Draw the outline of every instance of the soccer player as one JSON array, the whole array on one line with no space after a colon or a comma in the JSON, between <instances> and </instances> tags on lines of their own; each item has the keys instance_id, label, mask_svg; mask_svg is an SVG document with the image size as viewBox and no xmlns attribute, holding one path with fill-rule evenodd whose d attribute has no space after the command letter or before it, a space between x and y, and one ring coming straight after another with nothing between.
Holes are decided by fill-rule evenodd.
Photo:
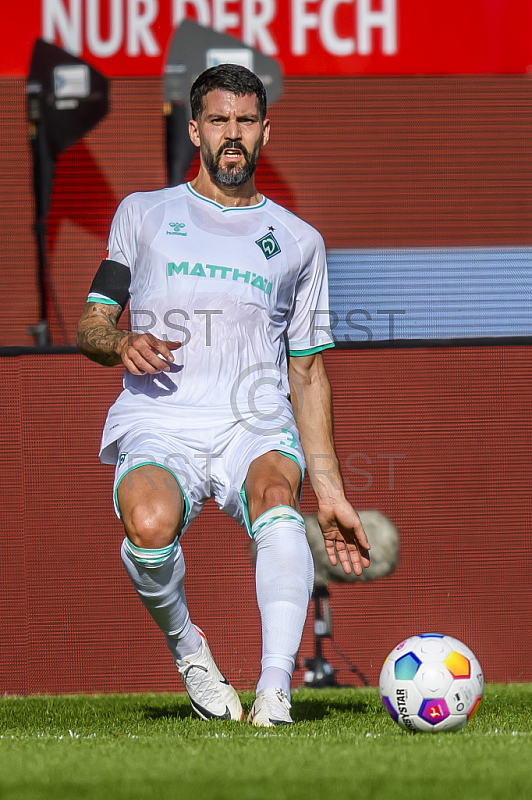
<instances>
[{"instance_id":1,"label":"soccer player","mask_svg":"<svg viewBox=\"0 0 532 800\"><path fill-rule=\"evenodd\" d=\"M315 229L259 193L253 179L259 155L270 134L264 86L252 72L240 66L224 65L206 70L192 84L190 138L200 149L200 171L190 183L157 191L132 194L121 202L111 226L108 250L95 277L78 328L78 347L85 356L103 365L125 366L124 389L107 414L100 454L102 462L116 464L114 503L126 533L121 552L123 564L142 602L164 635L195 711L202 718L244 719L239 696L218 671L202 631L190 621L184 590L185 567L179 539L210 496L247 530L256 543L256 590L262 628L262 669L248 720L255 726L290 725L290 684L313 585L313 564L298 504L305 467L318 501L318 516L330 560L360 574L369 563L369 545L359 517L345 497L333 441L330 387L321 352L334 344L327 324L328 294L324 242ZM129 300L132 331L118 330L116 325Z\"/></svg>"}]
</instances>

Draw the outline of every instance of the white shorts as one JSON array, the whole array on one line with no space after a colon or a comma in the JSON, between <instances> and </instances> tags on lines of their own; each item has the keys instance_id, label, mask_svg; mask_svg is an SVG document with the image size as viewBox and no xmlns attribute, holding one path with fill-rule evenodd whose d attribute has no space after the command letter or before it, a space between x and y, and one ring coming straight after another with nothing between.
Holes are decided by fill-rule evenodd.
<instances>
[{"instance_id":1,"label":"white shorts","mask_svg":"<svg viewBox=\"0 0 532 800\"><path fill-rule=\"evenodd\" d=\"M116 496L118 487L131 471L141 466L151 465L163 468L173 475L183 493L185 506L182 534L199 513L206 500L213 497L220 509L233 518L251 534L244 484L251 463L266 452L279 451L296 462L300 468L303 481L305 462L298 431L293 416L286 415L281 421L278 417L269 427L262 422L260 431L235 421L209 428L188 428L175 432L163 431L152 425L140 424L133 427L117 441L119 454L115 472L114 491L115 512L121 518Z\"/></svg>"}]
</instances>

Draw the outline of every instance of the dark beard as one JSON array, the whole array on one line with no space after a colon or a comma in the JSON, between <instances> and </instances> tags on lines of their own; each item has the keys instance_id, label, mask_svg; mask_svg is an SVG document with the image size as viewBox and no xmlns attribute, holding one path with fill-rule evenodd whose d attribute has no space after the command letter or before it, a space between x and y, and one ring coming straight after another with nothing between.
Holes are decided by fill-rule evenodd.
<instances>
[{"instance_id":1,"label":"dark beard","mask_svg":"<svg viewBox=\"0 0 532 800\"><path fill-rule=\"evenodd\" d=\"M239 187L248 182L253 175L256 169L260 153L260 143L259 141L250 155L244 145L239 142L227 140L219 149L215 155L205 147L201 149L204 162L207 169L211 177L219 184L225 186L234 188ZM220 167L220 160L225 149L235 149L241 151L245 160L245 165L240 166L230 164L225 168Z\"/></svg>"}]
</instances>

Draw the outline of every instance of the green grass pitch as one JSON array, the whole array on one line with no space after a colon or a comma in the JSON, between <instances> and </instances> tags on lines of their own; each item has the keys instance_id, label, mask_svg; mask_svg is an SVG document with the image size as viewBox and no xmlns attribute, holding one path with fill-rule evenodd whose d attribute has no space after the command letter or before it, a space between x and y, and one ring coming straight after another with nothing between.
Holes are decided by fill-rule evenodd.
<instances>
[{"instance_id":1,"label":"green grass pitch","mask_svg":"<svg viewBox=\"0 0 532 800\"><path fill-rule=\"evenodd\" d=\"M384 712L376 689L303 689L294 693L292 714L297 724L287 728L256 729L242 722L203 722L193 716L186 695L174 694L0 698L0 800L218 800L366 800L457 800L529 800L532 796L532 685L488 685L480 711L465 730L457 733L413 734L401 731ZM246 713L251 706L252 693L241 694Z\"/></svg>"}]
</instances>

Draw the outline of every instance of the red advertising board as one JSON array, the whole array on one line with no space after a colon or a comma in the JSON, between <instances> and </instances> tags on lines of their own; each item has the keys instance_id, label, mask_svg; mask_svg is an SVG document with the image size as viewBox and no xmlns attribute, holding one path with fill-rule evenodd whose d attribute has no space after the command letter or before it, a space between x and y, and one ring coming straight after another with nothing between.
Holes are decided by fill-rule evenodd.
<instances>
[{"instance_id":1,"label":"red advertising board","mask_svg":"<svg viewBox=\"0 0 532 800\"><path fill-rule=\"evenodd\" d=\"M108 76L156 76L162 73L167 49L175 28L186 18L231 35L277 59L286 75L359 75L524 73L532 69L532 0L448 0L441 2L426 0L27 0L23 3L12 3L3 13L3 24L0 29L0 75L23 76L27 73L33 42L40 37L82 57Z\"/></svg>"}]
</instances>

